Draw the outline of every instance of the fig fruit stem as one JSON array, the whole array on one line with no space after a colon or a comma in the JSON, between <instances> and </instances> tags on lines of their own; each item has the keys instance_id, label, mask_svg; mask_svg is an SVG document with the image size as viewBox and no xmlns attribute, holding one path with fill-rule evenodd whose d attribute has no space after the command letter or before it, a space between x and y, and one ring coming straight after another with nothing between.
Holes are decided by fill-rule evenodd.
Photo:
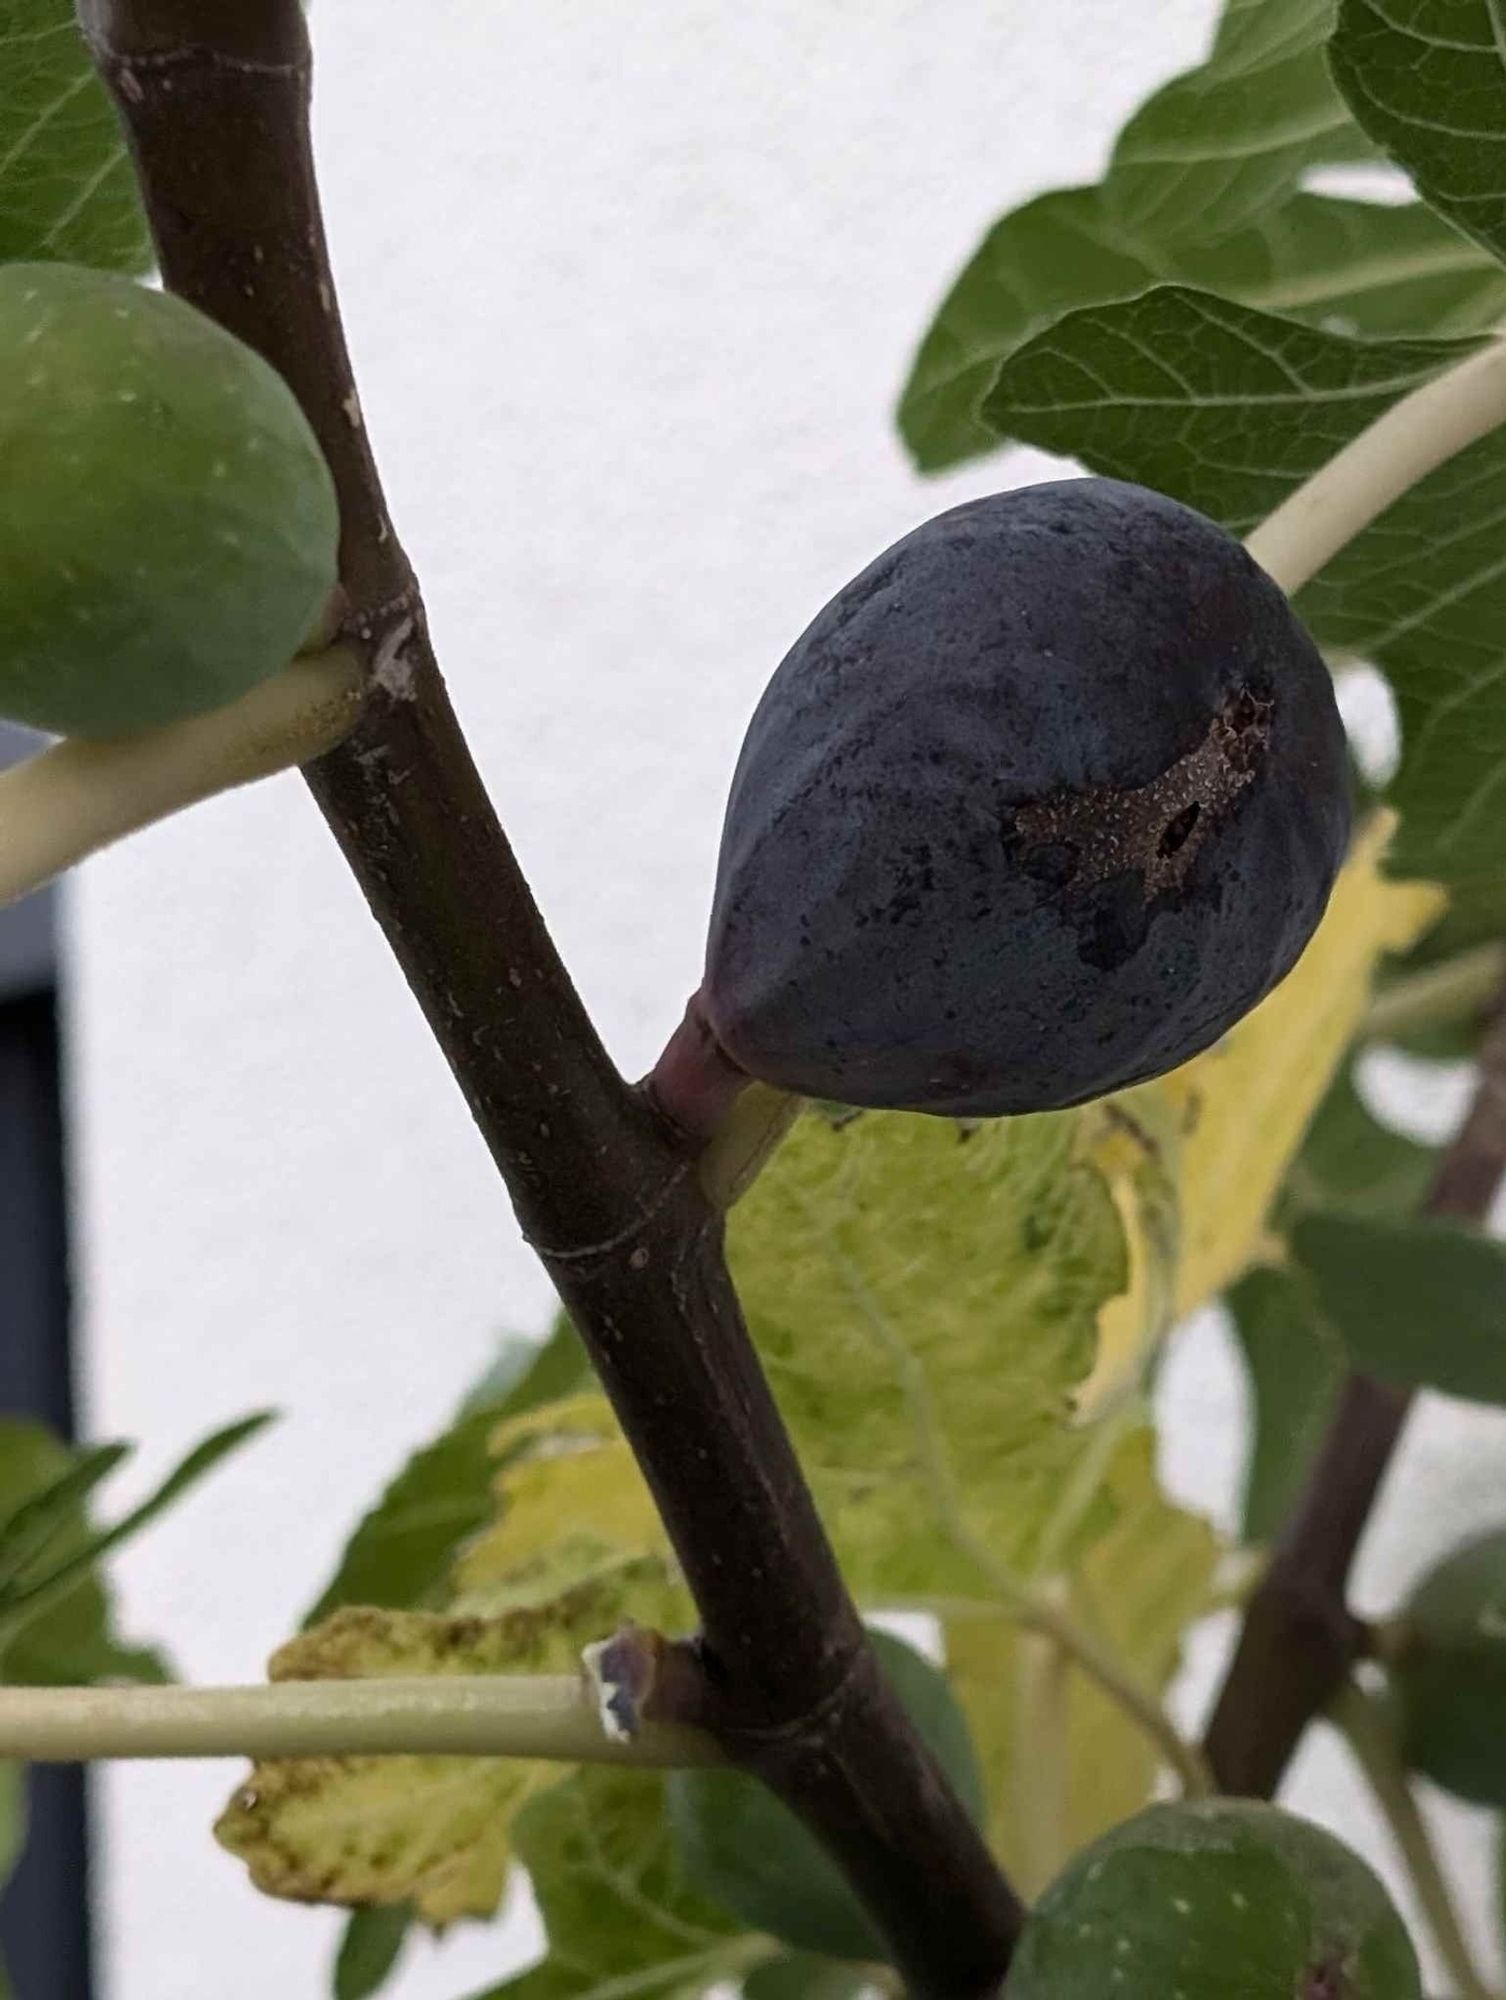
<instances>
[{"instance_id":1,"label":"fig fruit stem","mask_svg":"<svg viewBox=\"0 0 1506 2000\"><path fill-rule=\"evenodd\" d=\"M706 1014L699 990L688 1002L685 1012L653 1069L640 1087L647 1101L678 1137L699 1148L716 1137L752 1082L749 1076L724 1050Z\"/></svg>"},{"instance_id":2,"label":"fig fruit stem","mask_svg":"<svg viewBox=\"0 0 1506 2000\"><path fill-rule=\"evenodd\" d=\"M289 1682L243 1687L77 1687L0 1689L0 1757L72 1763L92 1759L253 1757L258 1758L389 1755L478 1755L669 1768L726 1762L714 1739L701 1729L646 1721L629 1741L608 1737L590 1687L579 1676L446 1676Z\"/></svg>"},{"instance_id":3,"label":"fig fruit stem","mask_svg":"<svg viewBox=\"0 0 1506 2000\"><path fill-rule=\"evenodd\" d=\"M1014 1715L1017 1753L1010 1758L1011 1815L1021 1847L1019 1866L1022 1891L1033 1901L1054 1879L1070 1855L1069 1820L1070 1741L1069 1726L1070 1655L1049 1635L1024 1631L1017 1642Z\"/></svg>"},{"instance_id":4,"label":"fig fruit stem","mask_svg":"<svg viewBox=\"0 0 1506 2000\"><path fill-rule=\"evenodd\" d=\"M708 1201L718 1212L730 1208L753 1183L805 1106L805 1099L752 1079L727 1053L714 1033L699 991L689 1001L684 1014L652 1070L639 1087L646 1102L680 1142L699 1152L698 1179Z\"/></svg>"},{"instance_id":5,"label":"fig fruit stem","mask_svg":"<svg viewBox=\"0 0 1506 2000\"><path fill-rule=\"evenodd\" d=\"M337 645L317 655L303 656L232 704L180 722L109 739L67 739L0 773L0 906L12 902L114 841L210 796L307 761L331 748L352 727L360 708L363 672L352 651Z\"/></svg>"},{"instance_id":6,"label":"fig fruit stem","mask_svg":"<svg viewBox=\"0 0 1506 2000\"><path fill-rule=\"evenodd\" d=\"M1379 1806L1424 1914L1440 1956L1460 2000L1501 2000L1482 1974L1466 1936L1430 1832L1407 1776L1386 1701L1382 1696L1369 1694L1352 1679L1341 1691L1330 1710L1330 1717L1345 1739Z\"/></svg>"},{"instance_id":7,"label":"fig fruit stem","mask_svg":"<svg viewBox=\"0 0 1506 2000\"><path fill-rule=\"evenodd\" d=\"M1506 420L1506 340L1495 340L1397 402L1312 475L1246 538L1246 550L1289 595L1295 595L1351 540L1422 479Z\"/></svg>"}]
</instances>

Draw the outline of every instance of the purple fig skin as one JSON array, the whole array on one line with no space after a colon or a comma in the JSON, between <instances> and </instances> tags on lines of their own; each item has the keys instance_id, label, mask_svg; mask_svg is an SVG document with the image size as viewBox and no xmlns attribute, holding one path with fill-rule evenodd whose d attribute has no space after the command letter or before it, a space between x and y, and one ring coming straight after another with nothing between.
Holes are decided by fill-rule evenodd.
<instances>
[{"instance_id":1,"label":"purple fig skin","mask_svg":"<svg viewBox=\"0 0 1506 2000\"><path fill-rule=\"evenodd\" d=\"M1219 525L1165 496L1119 481L1074 478L977 499L929 520L878 558L821 611L774 674L751 722L730 791L699 1007L728 1060L756 1079L805 1096L961 1117L1033 1112L1077 1104L1172 1069L1216 1041L1289 971L1321 918L1348 841L1351 808L1344 732L1324 662L1281 591Z\"/></svg>"}]
</instances>

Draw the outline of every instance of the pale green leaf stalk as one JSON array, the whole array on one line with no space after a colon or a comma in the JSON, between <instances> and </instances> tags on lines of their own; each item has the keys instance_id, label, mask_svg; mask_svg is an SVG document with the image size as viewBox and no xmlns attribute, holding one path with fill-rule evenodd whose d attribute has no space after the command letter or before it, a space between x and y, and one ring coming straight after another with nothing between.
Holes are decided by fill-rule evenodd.
<instances>
[{"instance_id":1,"label":"pale green leaf stalk","mask_svg":"<svg viewBox=\"0 0 1506 2000\"><path fill-rule=\"evenodd\" d=\"M75 25L73 0L6 0L0 20L0 262L52 260L135 273L151 269L151 244L120 126Z\"/></svg>"},{"instance_id":2,"label":"pale green leaf stalk","mask_svg":"<svg viewBox=\"0 0 1506 2000\"><path fill-rule=\"evenodd\" d=\"M301 658L230 705L178 723L105 740L65 740L0 774L0 907L30 892L83 859L133 832L209 797L313 759L345 736L359 714L363 676L354 652L340 645Z\"/></svg>"},{"instance_id":3,"label":"pale green leaf stalk","mask_svg":"<svg viewBox=\"0 0 1506 2000\"><path fill-rule=\"evenodd\" d=\"M1403 1766L1383 1696L1371 1695L1352 1682L1341 1694L1332 1708L1332 1719L1348 1744L1387 1823L1401 1861L1412 1884L1459 2000L1500 2000L1475 1961L1430 1832Z\"/></svg>"}]
</instances>

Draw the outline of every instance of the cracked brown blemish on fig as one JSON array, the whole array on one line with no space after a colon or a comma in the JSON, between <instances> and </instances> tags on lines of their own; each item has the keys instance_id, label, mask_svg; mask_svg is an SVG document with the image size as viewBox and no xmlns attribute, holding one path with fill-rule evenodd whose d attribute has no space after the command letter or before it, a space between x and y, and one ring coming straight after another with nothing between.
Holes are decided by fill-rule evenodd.
<instances>
[{"instance_id":1,"label":"cracked brown blemish on fig","mask_svg":"<svg viewBox=\"0 0 1506 2000\"><path fill-rule=\"evenodd\" d=\"M1013 816L1013 832L1025 842L1021 865L1061 890L1081 890L1134 871L1141 876L1145 902L1181 887L1201 847L1256 776L1269 745L1274 700L1243 687L1223 702L1197 745L1144 786L1126 789L1104 786L1061 792L1018 809Z\"/></svg>"}]
</instances>

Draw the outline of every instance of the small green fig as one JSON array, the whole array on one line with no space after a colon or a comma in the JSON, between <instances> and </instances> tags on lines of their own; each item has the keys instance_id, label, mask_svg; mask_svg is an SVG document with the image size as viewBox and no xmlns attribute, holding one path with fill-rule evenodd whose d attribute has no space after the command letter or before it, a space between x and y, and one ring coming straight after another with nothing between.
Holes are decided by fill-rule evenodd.
<instances>
[{"instance_id":1,"label":"small green fig","mask_svg":"<svg viewBox=\"0 0 1506 2000\"><path fill-rule=\"evenodd\" d=\"M1382 1884L1364 1862L1329 1832L1277 1808L1251 1801L1220 1799L1150 1807L1077 1855L1042 1897L1028 1921L1005 1988L1005 2000L1420 2000L1420 1974L1411 1941Z\"/></svg>"},{"instance_id":2,"label":"small green fig","mask_svg":"<svg viewBox=\"0 0 1506 2000\"><path fill-rule=\"evenodd\" d=\"M62 735L105 736L172 721L225 704L289 663L336 583L338 515L332 479L312 432L286 383L261 358L190 305L116 274L62 264L0 265L0 714Z\"/></svg>"},{"instance_id":3,"label":"small green fig","mask_svg":"<svg viewBox=\"0 0 1506 2000\"><path fill-rule=\"evenodd\" d=\"M1506 1531L1498 1530L1468 1542L1432 1569L1415 1589L1398 1622L1388 1665L1397 1705L1403 1752L1408 1764L1460 1798L1506 1809Z\"/></svg>"}]
</instances>

